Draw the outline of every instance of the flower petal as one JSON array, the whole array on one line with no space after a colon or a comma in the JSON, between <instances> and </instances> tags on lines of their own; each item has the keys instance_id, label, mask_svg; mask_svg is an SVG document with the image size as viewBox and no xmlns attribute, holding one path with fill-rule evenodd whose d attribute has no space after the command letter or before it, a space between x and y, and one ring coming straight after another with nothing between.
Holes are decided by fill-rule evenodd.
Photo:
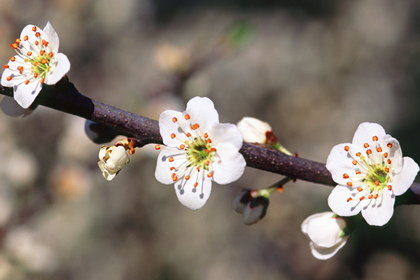
<instances>
[{"instance_id":1,"label":"flower petal","mask_svg":"<svg viewBox=\"0 0 420 280\"><path fill-rule=\"evenodd\" d=\"M42 86L40 82L36 80L31 82L26 85L25 83L21 83L17 85L14 86L14 98L21 107L25 109L29 108L29 107L34 101L38 95L41 90Z\"/></svg>"},{"instance_id":2,"label":"flower petal","mask_svg":"<svg viewBox=\"0 0 420 280\"><path fill-rule=\"evenodd\" d=\"M354 135L352 143L359 146L363 147L364 143L367 143L374 148L375 144L373 140L373 136L377 136L379 138L377 139L382 139L386 134L384 129L381 125L374 123L364 122L359 125Z\"/></svg>"},{"instance_id":3,"label":"flower petal","mask_svg":"<svg viewBox=\"0 0 420 280\"><path fill-rule=\"evenodd\" d=\"M11 76L12 78L16 76L13 71L9 69L5 69L1 77L1 85L5 87L13 87L15 83L15 82L13 79L9 80L11 81L7 80L7 77Z\"/></svg>"},{"instance_id":4,"label":"flower petal","mask_svg":"<svg viewBox=\"0 0 420 280\"><path fill-rule=\"evenodd\" d=\"M219 122L219 116L214 106L214 104L209 98L205 97L194 97L187 103L187 107L184 113L190 115L191 119L191 123L199 123L202 129L206 131L211 124Z\"/></svg>"},{"instance_id":5,"label":"flower petal","mask_svg":"<svg viewBox=\"0 0 420 280\"><path fill-rule=\"evenodd\" d=\"M194 187L195 180L185 180L184 178L178 181L174 184L174 188L178 199L183 205L193 210L195 210L203 207L209 197L211 192L212 182L207 176L202 176L197 187ZM195 177L193 173L192 175L193 179Z\"/></svg>"},{"instance_id":6,"label":"flower petal","mask_svg":"<svg viewBox=\"0 0 420 280\"><path fill-rule=\"evenodd\" d=\"M350 201L346 200L353 197L353 193L351 189L347 186L337 185L330 194L328 198L328 204L332 211L340 216L352 216L358 214L366 203L365 201L360 201L355 199Z\"/></svg>"},{"instance_id":7,"label":"flower petal","mask_svg":"<svg viewBox=\"0 0 420 280\"><path fill-rule=\"evenodd\" d=\"M239 151L243 144L242 134L236 125L232 124L224 123L214 123L209 127L208 132L211 137L212 143L217 147L218 144L229 143L235 151Z\"/></svg>"},{"instance_id":8,"label":"flower petal","mask_svg":"<svg viewBox=\"0 0 420 280\"><path fill-rule=\"evenodd\" d=\"M59 81L67 74L70 69L71 66L67 56L61 53L59 53L55 55L53 64L51 66L51 71L49 72L45 81L46 84L51 85L55 84Z\"/></svg>"},{"instance_id":9,"label":"flower petal","mask_svg":"<svg viewBox=\"0 0 420 280\"><path fill-rule=\"evenodd\" d=\"M158 155L157 164L155 172L155 176L158 181L164 184L170 184L174 183L174 182L171 176L172 172L170 171L171 166L179 166L183 163L178 159L176 158L175 157L173 162L170 162L169 159L172 156L176 155L180 153L178 149L169 147L165 147Z\"/></svg>"},{"instance_id":10,"label":"flower petal","mask_svg":"<svg viewBox=\"0 0 420 280\"><path fill-rule=\"evenodd\" d=\"M59 49L59 39L58 35L50 23L51 22L47 22L47 23L43 30L45 34L46 38L45 38L49 43L49 45L48 45L53 53L57 53Z\"/></svg>"},{"instance_id":11,"label":"flower petal","mask_svg":"<svg viewBox=\"0 0 420 280\"><path fill-rule=\"evenodd\" d=\"M401 172L393 176L392 181L389 183L392 185L394 194L398 196L406 192L407 190L412 184L416 176L419 171L419 166L412 158L408 157L404 157L403 160L402 167L403 165Z\"/></svg>"},{"instance_id":12,"label":"flower petal","mask_svg":"<svg viewBox=\"0 0 420 280\"><path fill-rule=\"evenodd\" d=\"M235 181L239 179L242 175L245 169L246 162L242 155L235 150L235 147L229 144L218 144L217 147L217 153L219 156L219 162L213 164L213 175L214 181L220 184L227 184Z\"/></svg>"},{"instance_id":13,"label":"flower petal","mask_svg":"<svg viewBox=\"0 0 420 280\"><path fill-rule=\"evenodd\" d=\"M310 242L311 253L312 253L314 257L321 260L325 260L330 258L336 254L346 243L349 237L350 236L347 236L343 238L341 242L337 243L335 246L331 247L322 247L317 245L313 242Z\"/></svg>"},{"instance_id":14,"label":"flower petal","mask_svg":"<svg viewBox=\"0 0 420 280\"><path fill-rule=\"evenodd\" d=\"M376 200L371 200L369 204L362 208L362 215L366 221L369 225L378 226L382 226L388 222L391 218L393 214L394 210L395 195L386 189L384 189L382 195Z\"/></svg>"},{"instance_id":15,"label":"flower petal","mask_svg":"<svg viewBox=\"0 0 420 280\"><path fill-rule=\"evenodd\" d=\"M363 152L362 148L358 146L348 143L342 143L344 144L339 144L333 147L327 159L326 167L330 172L334 181L339 184L344 185L347 183L348 179L343 178L343 174L347 174L351 176L355 175L357 171L361 171L363 174L364 170L359 169L358 165L351 164L354 159L350 154L350 153L354 155L359 152ZM349 149L349 153L345 149L346 145Z\"/></svg>"},{"instance_id":16,"label":"flower petal","mask_svg":"<svg viewBox=\"0 0 420 280\"><path fill-rule=\"evenodd\" d=\"M177 111L171 110L166 110L160 114L159 121L159 125L160 133L162 137L164 144L170 146L178 146L182 142L188 140L188 138L185 134L189 131L185 131L180 127L189 127L185 122L187 121L182 117L182 113ZM172 138L171 136L174 132L176 134L176 138ZM177 120L174 124L173 120L174 116Z\"/></svg>"}]
</instances>

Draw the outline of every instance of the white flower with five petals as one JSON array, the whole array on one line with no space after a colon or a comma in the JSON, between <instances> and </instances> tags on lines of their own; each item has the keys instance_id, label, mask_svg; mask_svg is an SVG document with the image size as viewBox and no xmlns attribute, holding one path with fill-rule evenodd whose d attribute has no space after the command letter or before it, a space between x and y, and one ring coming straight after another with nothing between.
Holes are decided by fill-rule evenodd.
<instances>
[{"instance_id":1,"label":"white flower with five petals","mask_svg":"<svg viewBox=\"0 0 420 280\"><path fill-rule=\"evenodd\" d=\"M57 83L70 69L70 63L66 55L58 53L59 45L59 39L57 34L49 22L42 31L38 26L28 25L22 30L20 37L10 46L18 53L10 59L9 63L4 66L5 69L1 78L1 84L6 87L13 87L14 95L14 99L22 108L27 109L33 102L41 90L43 84L52 85Z\"/></svg>"},{"instance_id":2,"label":"white flower with five petals","mask_svg":"<svg viewBox=\"0 0 420 280\"><path fill-rule=\"evenodd\" d=\"M173 184L179 201L188 208L199 209L206 203L211 193L212 181L222 184L228 184L238 179L243 173L246 163L239 151L243 143L241 133L235 125L219 123L219 117L212 101L208 98L196 97L188 101L186 110L182 112L170 110L164 111L160 116L159 121L160 133L163 139L164 147L157 145L156 149L162 149L158 157L155 176L158 181L164 184Z\"/></svg>"},{"instance_id":3,"label":"white flower with five petals","mask_svg":"<svg viewBox=\"0 0 420 280\"><path fill-rule=\"evenodd\" d=\"M360 212L369 225L381 226L387 223L393 215L395 197L406 192L413 182L419 170L419 166L411 158L402 156L402 152L398 141L386 133L381 125L373 123L361 123L355 133L352 143L339 144L333 147L328 158L326 167L331 173L334 181L338 184L329 195L328 202L330 209L340 216L351 216L356 215Z\"/></svg>"},{"instance_id":4,"label":"white flower with five petals","mask_svg":"<svg viewBox=\"0 0 420 280\"><path fill-rule=\"evenodd\" d=\"M130 162L129 155L125 147L121 145L119 146L109 146L103 145L99 152L99 158L98 165L103 175L106 180L110 181L115 178L115 176L119 173L122 168Z\"/></svg>"},{"instance_id":5,"label":"white flower with five petals","mask_svg":"<svg viewBox=\"0 0 420 280\"><path fill-rule=\"evenodd\" d=\"M310 245L311 251L314 257L321 260L325 260L330 258L336 254L346 243L349 237L349 234L345 232L347 227L347 223L343 218L339 217L333 212L324 212L311 215L304 220L301 226L302 231L310 240Z\"/></svg>"}]
</instances>

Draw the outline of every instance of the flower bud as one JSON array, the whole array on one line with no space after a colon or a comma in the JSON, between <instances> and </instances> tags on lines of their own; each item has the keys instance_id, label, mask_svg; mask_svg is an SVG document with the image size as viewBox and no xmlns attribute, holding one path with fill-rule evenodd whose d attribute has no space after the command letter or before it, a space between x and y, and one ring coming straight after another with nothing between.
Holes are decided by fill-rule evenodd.
<instances>
[{"instance_id":1,"label":"flower bud","mask_svg":"<svg viewBox=\"0 0 420 280\"><path fill-rule=\"evenodd\" d=\"M314 257L321 260L325 260L330 258L336 254L345 244L350 235L345 232L347 229L347 223L345 219L336 215L334 212L324 212L312 215L306 218L301 225L301 230L310 240L310 245L311 251Z\"/></svg>"},{"instance_id":2,"label":"flower bud","mask_svg":"<svg viewBox=\"0 0 420 280\"><path fill-rule=\"evenodd\" d=\"M100 161L98 163L99 168L100 168L105 179L109 181L113 179L124 166L129 163L130 159L129 160L129 155L125 147L121 146L102 146L99 152L99 157Z\"/></svg>"},{"instance_id":3,"label":"flower bud","mask_svg":"<svg viewBox=\"0 0 420 280\"><path fill-rule=\"evenodd\" d=\"M251 190L248 190L244 189L236 196L233 202L233 209L236 213L241 214L243 213L243 211L247 205L253 198L251 195Z\"/></svg>"},{"instance_id":4,"label":"flower bud","mask_svg":"<svg viewBox=\"0 0 420 280\"><path fill-rule=\"evenodd\" d=\"M258 197L249 202L244 209L242 213L242 219L244 224L247 225L251 225L256 223L263 218L266 214L269 203L269 198L262 196L258 196Z\"/></svg>"},{"instance_id":5,"label":"flower bud","mask_svg":"<svg viewBox=\"0 0 420 280\"><path fill-rule=\"evenodd\" d=\"M267 123L255 118L249 117L244 117L239 121L237 125L243 136L243 141L251 143L255 143L266 144L270 140L272 140L267 138L272 136L272 130L271 126Z\"/></svg>"}]
</instances>

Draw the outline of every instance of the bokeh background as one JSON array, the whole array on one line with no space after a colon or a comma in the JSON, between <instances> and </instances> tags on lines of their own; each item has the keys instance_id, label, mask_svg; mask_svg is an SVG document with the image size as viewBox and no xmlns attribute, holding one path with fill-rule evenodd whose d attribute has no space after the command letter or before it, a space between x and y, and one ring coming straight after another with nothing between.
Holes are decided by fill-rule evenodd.
<instances>
[{"instance_id":1,"label":"bokeh background","mask_svg":"<svg viewBox=\"0 0 420 280\"><path fill-rule=\"evenodd\" d=\"M211 97L223 122L237 123L242 116L253 116L269 122L284 146L305 158L325 162L331 148L335 144L350 141L358 124L364 121L377 122L401 142L404 154L420 162L420 23L420 8L417 0L354 0L350 1L258 0L157 0L96 0L0 0L0 59L4 65L14 53L9 46L27 23L43 27L50 20L60 37L60 50L69 57L72 67L68 75L82 93L96 100L156 119L165 108L184 110L187 99L197 95ZM248 168L240 180L227 186L214 186L212 195L204 208L192 212L177 201L172 186L161 185L154 178L156 154L151 148L138 149L130 162L112 182L105 181L97 165L99 146L92 143L84 134L84 119L41 107L28 117L16 119L2 115L0 121L0 279L58 279L62 280L97 279L109 280L128 279L176 280L197 279L420 279L420 219L418 206L399 206L392 220L383 228L360 226L342 250L330 260L320 261L311 256L308 239L300 232L300 224L308 215L329 210L326 199L332 188L301 181L286 185L283 192L272 195L267 216L255 226L242 225L241 217L232 211L232 201L241 188L264 188L279 180L281 176Z\"/></svg>"}]
</instances>

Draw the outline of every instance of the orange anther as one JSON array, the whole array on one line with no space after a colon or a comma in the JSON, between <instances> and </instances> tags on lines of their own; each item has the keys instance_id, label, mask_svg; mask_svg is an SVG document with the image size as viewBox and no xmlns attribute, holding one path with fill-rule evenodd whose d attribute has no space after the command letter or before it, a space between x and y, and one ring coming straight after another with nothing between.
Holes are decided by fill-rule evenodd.
<instances>
[{"instance_id":1,"label":"orange anther","mask_svg":"<svg viewBox=\"0 0 420 280\"><path fill-rule=\"evenodd\" d=\"M34 43L37 47L39 45L39 41L35 41Z\"/></svg>"},{"instance_id":2,"label":"orange anther","mask_svg":"<svg viewBox=\"0 0 420 280\"><path fill-rule=\"evenodd\" d=\"M207 140L208 143L212 143L212 141L209 137Z\"/></svg>"},{"instance_id":3,"label":"orange anther","mask_svg":"<svg viewBox=\"0 0 420 280\"><path fill-rule=\"evenodd\" d=\"M387 163L390 164L393 162L389 159L387 159Z\"/></svg>"},{"instance_id":4,"label":"orange anther","mask_svg":"<svg viewBox=\"0 0 420 280\"><path fill-rule=\"evenodd\" d=\"M384 170L386 173L389 173L390 169L387 167L385 167Z\"/></svg>"},{"instance_id":5,"label":"orange anther","mask_svg":"<svg viewBox=\"0 0 420 280\"><path fill-rule=\"evenodd\" d=\"M211 162L208 160L205 162L206 166L209 166Z\"/></svg>"},{"instance_id":6,"label":"orange anther","mask_svg":"<svg viewBox=\"0 0 420 280\"><path fill-rule=\"evenodd\" d=\"M31 82L28 80L27 79L24 83L26 84L24 85L27 85Z\"/></svg>"},{"instance_id":7,"label":"orange anther","mask_svg":"<svg viewBox=\"0 0 420 280\"><path fill-rule=\"evenodd\" d=\"M10 58L10 61L15 62L16 58L16 56L15 58L14 56Z\"/></svg>"},{"instance_id":8,"label":"orange anther","mask_svg":"<svg viewBox=\"0 0 420 280\"><path fill-rule=\"evenodd\" d=\"M21 41L18 37L15 41L18 45Z\"/></svg>"},{"instance_id":9,"label":"orange anther","mask_svg":"<svg viewBox=\"0 0 420 280\"><path fill-rule=\"evenodd\" d=\"M216 151L217 153L217 149L213 147L212 149L211 147L211 151L215 153Z\"/></svg>"},{"instance_id":10,"label":"orange anther","mask_svg":"<svg viewBox=\"0 0 420 280\"><path fill-rule=\"evenodd\" d=\"M356 175L360 175L361 173L361 171L356 171Z\"/></svg>"},{"instance_id":11,"label":"orange anther","mask_svg":"<svg viewBox=\"0 0 420 280\"><path fill-rule=\"evenodd\" d=\"M344 173L343 176L344 179L348 179L349 177L350 176L346 173Z\"/></svg>"},{"instance_id":12,"label":"orange anther","mask_svg":"<svg viewBox=\"0 0 420 280\"><path fill-rule=\"evenodd\" d=\"M51 58L55 55L53 54L55 53L51 52L47 55Z\"/></svg>"},{"instance_id":13,"label":"orange anther","mask_svg":"<svg viewBox=\"0 0 420 280\"><path fill-rule=\"evenodd\" d=\"M172 139L176 138L176 134L174 133L173 132L170 136Z\"/></svg>"},{"instance_id":14,"label":"orange anther","mask_svg":"<svg viewBox=\"0 0 420 280\"><path fill-rule=\"evenodd\" d=\"M6 69L9 68L9 64L8 66L7 64L3 66L5 70Z\"/></svg>"},{"instance_id":15,"label":"orange anther","mask_svg":"<svg viewBox=\"0 0 420 280\"><path fill-rule=\"evenodd\" d=\"M357 160L353 160L352 163L353 165L357 165L358 161Z\"/></svg>"},{"instance_id":16,"label":"orange anther","mask_svg":"<svg viewBox=\"0 0 420 280\"><path fill-rule=\"evenodd\" d=\"M388 143L387 146L388 148L392 148L393 147L392 143Z\"/></svg>"},{"instance_id":17,"label":"orange anther","mask_svg":"<svg viewBox=\"0 0 420 280\"><path fill-rule=\"evenodd\" d=\"M210 171L207 175L207 177L211 178L212 176L213 178L213 173L211 172Z\"/></svg>"},{"instance_id":18,"label":"orange anther","mask_svg":"<svg viewBox=\"0 0 420 280\"><path fill-rule=\"evenodd\" d=\"M201 170L201 168L199 166L196 168L197 172L200 172Z\"/></svg>"},{"instance_id":19,"label":"orange anther","mask_svg":"<svg viewBox=\"0 0 420 280\"><path fill-rule=\"evenodd\" d=\"M198 185L198 182L195 182L193 186L194 186L195 189Z\"/></svg>"},{"instance_id":20,"label":"orange anther","mask_svg":"<svg viewBox=\"0 0 420 280\"><path fill-rule=\"evenodd\" d=\"M44 55L45 54L45 50L41 50L40 53L40 55Z\"/></svg>"},{"instance_id":21,"label":"orange anther","mask_svg":"<svg viewBox=\"0 0 420 280\"><path fill-rule=\"evenodd\" d=\"M359 192L363 191L363 188L362 187L358 187L357 190Z\"/></svg>"},{"instance_id":22,"label":"orange anther","mask_svg":"<svg viewBox=\"0 0 420 280\"><path fill-rule=\"evenodd\" d=\"M195 123L197 124L194 124L190 127L194 130L195 130L199 128L199 124Z\"/></svg>"},{"instance_id":23,"label":"orange anther","mask_svg":"<svg viewBox=\"0 0 420 280\"><path fill-rule=\"evenodd\" d=\"M31 50L30 52L29 50L27 53L27 56L31 56L32 54Z\"/></svg>"},{"instance_id":24,"label":"orange anther","mask_svg":"<svg viewBox=\"0 0 420 280\"><path fill-rule=\"evenodd\" d=\"M191 137L191 133L188 132L186 135L187 137Z\"/></svg>"},{"instance_id":25,"label":"orange anther","mask_svg":"<svg viewBox=\"0 0 420 280\"><path fill-rule=\"evenodd\" d=\"M372 150L370 149L369 148L366 152L367 155L371 155L372 154Z\"/></svg>"},{"instance_id":26,"label":"orange anther","mask_svg":"<svg viewBox=\"0 0 420 280\"><path fill-rule=\"evenodd\" d=\"M157 144L156 146L155 144L155 150L160 150L161 149L161 145Z\"/></svg>"},{"instance_id":27,"label":"orange anther","mask_svg":"<svg viewBox=\"0 0 420 280\"><path fill-rule=\"evenodd\" d=\"M379 197L379 194L375 194L373 198L376 199Z\"/></svg>"},{"instance_id":28,"label":"orange anther","mask_svg":"<svg viewBox=\"0 0 420 280\"><path fill-rule=\"evenodd\" d=\"M174 161L174 157L170 156L172 157L169 157L169 162L173 162Z\"/></svg>"},{"instance_id":29,"label":"orange anther","mask_svg":"<svg viewBox=\"0 0 420 280\"><path fill-rule=\"evenodd\" d=\"M358 199L361 201L365 199L365 198L366 197L362 196Z\"/></svg>"},{"instance_id":30,"label":"orange anther","mask_svg":"<svg viewBox=\"0 0 420 280\"><path fill-rule=\"evenodd\" d=\"M347 186L352 187L353 186L352 182L347 182Z\"/></svg>"},{"instance_id":31,"label":"orange anther","mask_svg":"<svg viewBox=\"0 0 420 280\"><path fill-rule=\"evenodd\" d=\"M13 42L10 46L15 49L18 49L18 44L14 43Z\"/></svg>"},{"instance_id":32,"label":"orange anther","mask_svg":"<svg viewBox=\"0 0 420 280\"><path fill-rule=\"evenodd\" d=\"M174 171L176 168L172 166L171 168L170 166L170 171Z\"/></svg>"},{"instance_id":33,"label":"orange anther","mask_svg":"<svg viewBox=\"0 0 420 280\"><path fill-rule=\"evenodd\" d=\"M209 137L208 133L204 133L203 137L204 135L204 138L208 138Z\"/></svg>"},{"instance_id":34,"label":"orange anther","mask_svg":"<svg viewBox=\"0 0 420 280\"><path fill-rule=\"evenodd\" d=\"M388 190L392 190L392 186L390 185L387 186Z\"/></svg>"},{"instance_id":35,"label":"orange anther","mask_svg":"<svg viewBox=\"0 0 420 280\"><path fill-rule=\"evenodd\" d=\"M190 178L190 175L186 175L185 178L187 180L191 179Z\"/></svg>"},{"instance_id":36,"label":"orange anther","mask_svg":"<svg viewBox=\"0 0 420 280\"><path fill-rule=\"evenodd\" d=\"M173 123L175 123L179 120L175 117L173 117L172 120Z\"/></svg>"},{"instance_id":37,"label":"orange anther","mask_svg":"<svg viewBox=\"0 0 420 280\"><path fill-rule=\"evenodd\" d=\"M364 145L364 148L368 148L369 146L369 144L368 143L364 143L363 147Z\"/></svg>"},{"instance_id":38,"label":"orange anther","mask_svg":"<svg viewBox=\"0 0 420 280\"><path fill-rule=\"evenodd\" d=\"M23 39L25 40L23 41L27 41L29 39L28 36L29 35L25 35Z\"/></svg>"},{"instance_id":39,"label":"orange anther","mask_svg":"<svg viewBox=\"0 0 420 280\"><path fill-rule=\"evenodd\" d=\"M37 28L36 26L33 26L32 29L33 32L36 32Z\"/></svg>"},{"instance_id":40,"label":"orange anther","mask_svg":"<svg viewBox=\"0 0 420 280\"><path fill-rule=\"evenodd\" d=\"M41 36L40 32L36 32L35 35L36 37L40 37Z\"/></svg>"},{"instance_id":41,"label":"orange anther","mask_svg":"<svg viewBox=\"0 0 420 280\"><path fill-rule=\"evenodd\" d=\"M380 181L379 180L375 180L374 184L375 182L375 185L379 186L380 185Z\"/></svg>"},{"instance_id":42,"label":"orange anther","mask_svg":"<svg viewBox=\"0 0 420 280\"><path fill-rule=\"evenodd\" d=\"M362 156L361 155L361 152L357 152L356 155L358 157Z\"/></svg>"},{"instance_id":43,"label":"orange anther","mask_svg":"<svg viewBox=\"0 0 420 280\"><path fill-rule=\"evenodd\" d=\"M182 150L186 149L185 148L185 145L183 144L182 144L178 147Z\"/></svg>"},{"instance_id":44,"label":"orange anther","mask_svg":"<svg viewBox=\"0 0 420 280\"><path fill-rule=\"evenodd\" d=\"M373 136L372 139L374 141L378 141L378 137L377 136Z\"/></svg>"},{"instance_id":45,"label":"orange anther","mask_svg":"<svg viewBox=\"0 0 420 280\"><path fill-rule=\"evenodd\" d=\"M350 147L349 146L345 146L344 149L345 151L349 151L350 149Z\"/></svg>"},{"instance_id":46,"label":"orange anther","mask_svg":"<svg viewBox=\"0 0 420 280\"><path fill-rule=\"evenodd\" d=\"M368 196L368 199L372 199L373 197L372 193L371 195L370 193Z\"/></svg>"},{"instance_id":47,"label":"orange anther","mask_svg":"<svg viewBox=\"0 0 420 280\"><path fill-rule=\"evenodd\" d=\"M45 79L43 77L40 81L41 84L44 84L45 83Z\"/></svg>"},{"instance_id":48,"label":"orange anther","mask_svg":"<svg viewBox=\"0 0 420 280\"><path fill-rule=\"evenodd\" d=\"M208 149L203 150L205 151L205 153L209 154L210 152L210 150Z\"/></svg>"},{"instance_id":49,"label":"orange anther","mask_svg":"<svg viewBox=\"0 0 420 280\"><path fill-rule=\"evenodd\" d=\"M382 152L382 148L380 147L379 146L376 150L378 151L376 152L380 152L378 153Z\"/></svg>"},{"instance_id":50,"label":"orange anther","mask_svg":"<svg viewBox=\"0 0 420 280\"><path fill-rule=\"evenodd\" d=\"M45 58L41 60L42 65L43 64L47 64L48 60L47 62L47 58L46 60Z\"/></svg>"},{"instance_id":51,"label":"orange anther","mask_svg":"<svg viewBox=\"0 0 420 280\"><path fill-rule=\"evenodd\" d=\"M11 81L13 79L11 78L13 77L10 76L6 77L7 82L8 81Z\"/></svg>"},{"instance_id":52,"label":"orange anther","mask_svg":"<svg viewBox=\"0 0 420 280\"><path fill-rule=\"evenodd\" d=\"M347 200L347 202L350 202L352 199L350 196Z\"/></svg>"},{"instance_id":53,"label":"orange anther","mask_svg":"<svg viewBox=\"0 0 420 280\"><path fill-rule=\"evenodd\" d=\"M172 177L172 179L174 182L178 181L178 177L177 176L173 176L175 177Z\"/></svg>"},{"instance_id":54,"label":"orange anther","mask_svg":"<svg viewBox=\"0 0 420 280\"><path fill-rule=\"evenodd\" d=\"M184 118L187 120L191 119L190 118L190 116L191 115L188 114L184 115Z\"/></svg>"},{"instance_id":55,"label":"orange anther","mask_svg":"<svg viewBox=\"0 0 420 280\"><path fill-rule=\"evenodd\" d=\"M386 152L383 154L385 158L388 158L389 154Z\"/></svg>"}]
</instances>

